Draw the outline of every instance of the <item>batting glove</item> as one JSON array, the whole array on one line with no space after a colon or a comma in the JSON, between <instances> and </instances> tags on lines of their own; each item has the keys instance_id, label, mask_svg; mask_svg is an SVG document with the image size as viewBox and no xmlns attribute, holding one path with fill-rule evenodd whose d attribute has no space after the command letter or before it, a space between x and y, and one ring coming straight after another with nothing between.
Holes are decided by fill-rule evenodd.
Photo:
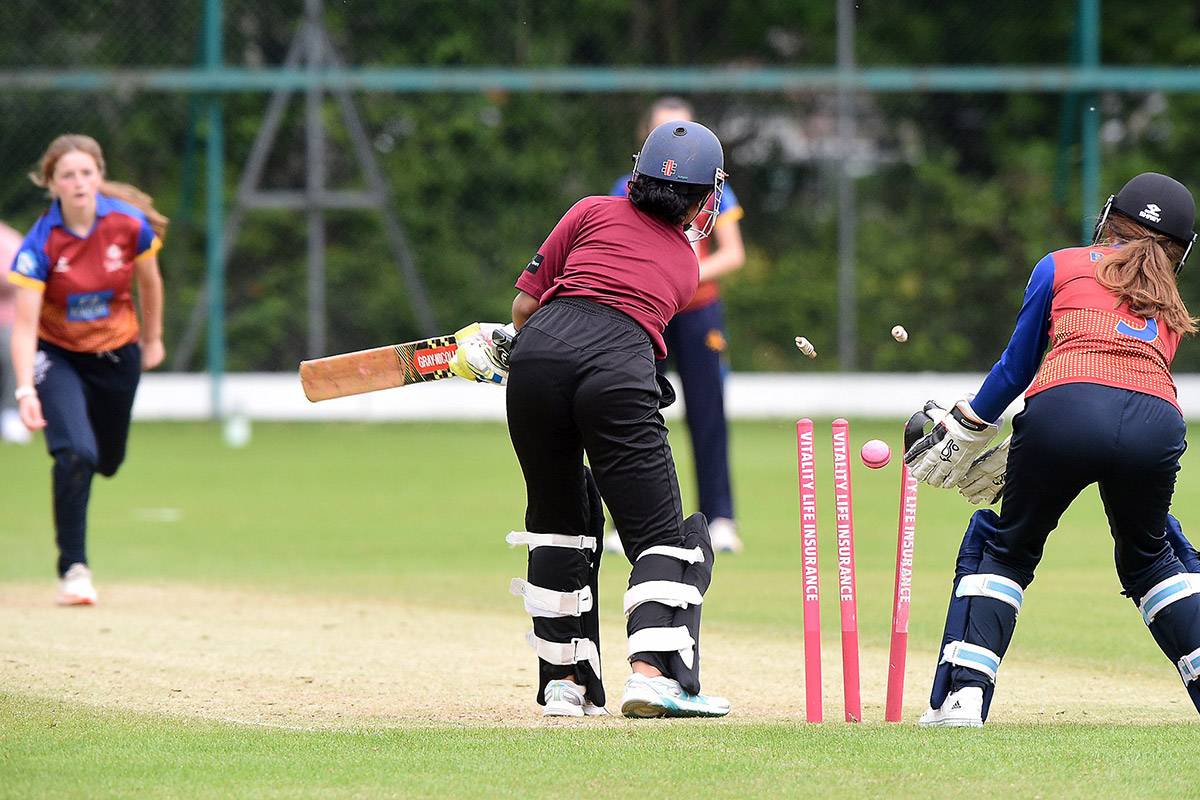
<instances>
[{"instance_id":1,"label":"batting glove","mask_svg":"<svg viewBox=\"0 0 1200 800\"><path fill-rule=\"evenodd\" d=\"M991 505L1001 497L1006 477L1006 467L1011 437L1010 435L997 446L989 450L973 462L958 484L960 492L970 503Z\"/></svg>"},{"instance_id":2,"label":"batting glove","mask_svg":"<svg viewBox=\"0 0 1200 800\"><path fill-rule=\"evenodd\" d=\"M511 323L503 326L497 323L473 323L455 332L457 347L455 355L448 366L452 373L467 380L504 385L508 378L508 355L516 335L515 328Z\"/></svg>"},{"instance_id":3,"label":"batting glove","mask_svg":"<svg viewBox=\"0 0 1200 800\"><path fill-rule=\"evenodd\" d=\"M932 431L906 451L904 458L914 478L931 486L947 488L956 486L973 463L982 455L998 432L1002 418L995 423L988 423L980 419L971 408L968 398L964 398L936 423Z\"/></svg>"}]
</instances>

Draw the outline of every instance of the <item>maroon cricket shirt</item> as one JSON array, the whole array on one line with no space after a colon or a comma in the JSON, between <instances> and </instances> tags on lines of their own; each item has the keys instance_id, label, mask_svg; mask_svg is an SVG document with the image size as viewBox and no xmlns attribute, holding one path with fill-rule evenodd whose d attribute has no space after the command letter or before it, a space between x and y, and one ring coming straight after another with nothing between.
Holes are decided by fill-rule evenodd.
<instances>
[{"instance_id":1,"label":"maroon cricket shirt","mask_svg":"<svg viewBox=\"0 0 1200 800\"><path fill-rule=\"evenodd\" d=\"M658 360L667 357L662 333L667 323L694 296L698 282L698 259L682 228L641 212L625 197L592 196L580 200L563 216L514 285L518 289L538 299L541 304L560 297L583 298L614 308L634 319L650 336Z\"/></svg>"}]
</instances>

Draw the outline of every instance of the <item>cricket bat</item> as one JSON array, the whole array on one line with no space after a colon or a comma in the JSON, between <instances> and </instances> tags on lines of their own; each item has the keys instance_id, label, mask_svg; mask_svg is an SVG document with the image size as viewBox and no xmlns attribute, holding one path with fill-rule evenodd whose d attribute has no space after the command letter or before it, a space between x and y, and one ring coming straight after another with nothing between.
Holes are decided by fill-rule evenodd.
<instances>
[{"instance_id":1,"label":"cricket bat","mask_svg":"<svg viewBox=\"0 0 1200 800\"><path fill-rule=\"evenodd\" d=\"M458 349L454 335L448 335L303 361L299 368L301 384L308 400L313 402L452 377L449 364Z\"/></svg>"}]
</instances>

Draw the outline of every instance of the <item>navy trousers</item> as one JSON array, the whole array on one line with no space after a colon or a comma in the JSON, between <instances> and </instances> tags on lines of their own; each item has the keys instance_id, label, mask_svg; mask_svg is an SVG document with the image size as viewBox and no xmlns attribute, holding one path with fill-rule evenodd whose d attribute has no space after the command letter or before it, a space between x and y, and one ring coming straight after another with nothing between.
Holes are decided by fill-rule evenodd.
<instances>
[{"instance_id":1,"label":"navy trousers","mask_svg":"<svg viewBox=\"0 0 1200 800\"><path fill-rule=\"evenodd\" d=\"M1032 581L1046 541L1067 508L1090 484L1096 484L1110 525L1118 576L1126 594L1136 599L1160 581L1185 570L1164 534L1180 459L1186 447L1186 426L1180 412L1167 401L1135 391L1077 382L1048 389L1029 399L1024 410L1016 416L996 537L985 546L979 572L1000 574L1027 588ZM973 598L965 641L987 647L1003 658L1015 627L1015 613L1010 605L988 598ZM963 667L954 667L953 685L985 685L980 673Z\"/></svg>"},{"instance_id":2,"label":"navy trousers","mask_svg":"<svg viewBox=\"0 0 1200 800\"><path fill-rule=\"evenodd\" d=\"M72 563L87 563L86 544L86 519L92 479L95 473L111 478L124 460L134 398L141 372L141 348L136 342L103 353L78 353L41 341L34 374L46 424L45 435L47 448L54 461L52 472L56 540L59 550L58 571L61 576Z\"/></svg>"},{"instance_id":3,"label":"navy trousers","mask_svg":"<svg viewBox=\"0 0 1200 800\"><path fill-rule=\"evenodd\" d=\"M725 335L722 303L718 301L705 307L677 314L663 331L670 359L674 361L679 373L685 405L686 420L691 438L698 491L699 510L710 521L717 518L734 518L728 451L728 431L724 407ZM659 371L665 371L666 364L659 361Z\"/></svg>"}]
</instances>

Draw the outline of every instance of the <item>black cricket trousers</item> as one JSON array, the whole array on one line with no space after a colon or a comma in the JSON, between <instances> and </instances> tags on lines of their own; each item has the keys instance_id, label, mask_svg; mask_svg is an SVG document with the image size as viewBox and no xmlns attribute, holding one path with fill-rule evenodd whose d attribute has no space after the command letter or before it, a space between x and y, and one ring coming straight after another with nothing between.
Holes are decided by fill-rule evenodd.
<instances>
[{"instance_id":1,"label":"black cricket trousers","mask_svg":"<svg viewBox=\"0 0 1200 800\"><path fill-rule=\"evenodd\" d=\"M657 375L650 337L632 318L606 306L579 298L552 300L534 314L522 328L510 360L507 411L510 436L524 475L527 489L526 526L531 532L587 531L589 513L584 473L584 453L630 560L635 559L645 548L656 545L682 546L682 500L661 409L675 399L669 383Z\"/></svg>"}]
</instances>

